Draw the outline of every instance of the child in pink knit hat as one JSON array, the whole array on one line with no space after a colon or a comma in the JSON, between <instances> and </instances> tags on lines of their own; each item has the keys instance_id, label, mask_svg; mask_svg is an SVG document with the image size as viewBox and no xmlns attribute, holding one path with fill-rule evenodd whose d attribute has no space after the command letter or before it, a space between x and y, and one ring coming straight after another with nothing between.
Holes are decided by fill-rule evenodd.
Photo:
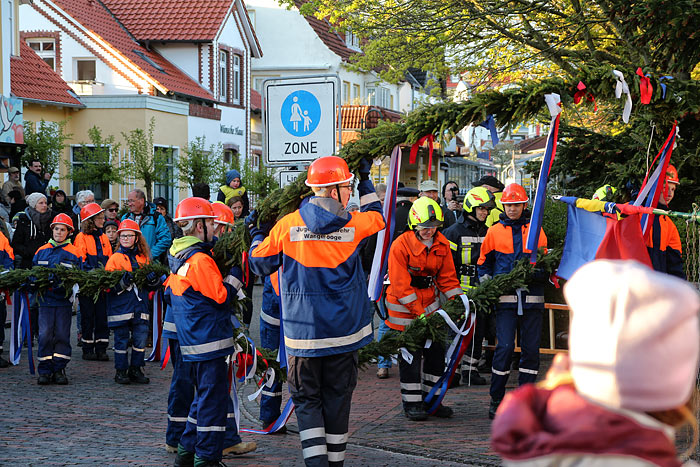
<instances>
[{"instance_id":1,"label":"child in pink knit hat","mask_svg":"<svg viewBox=\"0 0 700 467\"><path fill-rule=\"evenodd\" d=\"M523 386L505 397L492 426L492 448L504 459L504 465L532 466L563 465L680 466L674 443L675 429L689 423L694 433L693 449L697 441L697 421L690 403L695 387L700 349L700 331L698 318L700 296L689 283L669 275L656 272L634 261L600 260L588 264L579 269L565 286L564 293L572 314L568 356L558 355L544 381L536 385Z\"/></svg>"}]
</instances>

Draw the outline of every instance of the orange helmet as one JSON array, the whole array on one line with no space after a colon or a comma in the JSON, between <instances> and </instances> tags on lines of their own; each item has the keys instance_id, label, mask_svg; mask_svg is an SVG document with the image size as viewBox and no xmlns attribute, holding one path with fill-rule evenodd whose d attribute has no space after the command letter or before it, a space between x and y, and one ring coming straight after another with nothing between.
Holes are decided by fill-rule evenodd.
<instances>
[{"instance_id":1,"label":"orange helmet","mask_svg":"<svg viewBox=\"0 0 700 467\"><path fill-rule=\"evenodd\" d=\"M89 203L83 207L80 211L80 216L82 222L105 211L101 206L96 203Z\"/></svg>"},{"instance_id":2,"label":"orange helmet","mask_svg":"<svg viewBox=\"0 0 700 467\"><path fill-rule=\"evenodd\" d=\"M220 201L217 201L211 204L212 209L217 218L215 219L215 223L219 224L224 225L234 224L235 218L233 212L230 208Z\"/></svg>"},{"instance_id":3,"label":"orange helmet","mask_svg":"<svg viewBox=\"0 0 700 467\"><path fill-rule=\"evenodd\" d=\"M680 183L679 177L677 169L673 166L673 165L669 164L667 168L665 181L669 183L681 184Z\"/></svg>"},{"instance_id":4,"label":"orange helmet","mask_svg":"<svg viewBox=\"0 0 700 467\"><path fill-rule=\"evenodd\" d=\"M74 231L74 225L72 220L70 216L64 213L61 213L55 216L50 225L51 229L56 225L61 224L66 226L70 231Z\"/></svg>"},{"instance_id":5,"label":"orange helmet","mask_svg":"<svg viewBox=\"0 0 700 467\"><path fill-rule=\"evenodd\" d=\"M138 223L133 220L129 219L124 219L121 223L118 230L117 229L117 233L119 233L123 231L132 231L140 234L141 232Z\"/></svg>"},{"instance_id":6,"label":"orange helmet","mask_svg":"<svg viewBox=\"0 0 700 467\"><path fill-rule=\"evenodd\" d=\"M198 219L205 219L207 218L216 219L217 217L210 202L200 197L191 197L185 199L178 204L176 208L174 221L184 221Z\"/></svg>"},{"instance_id":7,"label":"orange helmet","mask_svg":"<svg viewBox=\"0 0 700 467\"><path fill-rule=\"evenodd\" d=\"M313 161L308 170L307 177L305 182L307 186L314 187L325 187L353 181L354 176L350 172L347 164L345 160L336 156L325 156Z\"/></svg>"},{"instance_id":8,"label":"orange helmet","mask_svg":"<svg viewBox=\"0 0 700 467\"><path fill-rule=\"evenodd\" d=\"M510 183L504 190L501 199L501 204L508 204L527 203L529 199L527 194L524 188L520 185L516 183Z\"/></svg>"}]
</instances>

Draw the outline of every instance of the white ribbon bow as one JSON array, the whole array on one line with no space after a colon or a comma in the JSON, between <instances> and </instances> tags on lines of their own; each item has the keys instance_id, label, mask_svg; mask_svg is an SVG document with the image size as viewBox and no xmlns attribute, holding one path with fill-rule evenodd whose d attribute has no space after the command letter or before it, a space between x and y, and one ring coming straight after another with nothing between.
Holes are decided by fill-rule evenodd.
<instances>
[{"instance_id":1,"label":"white ribbon bow","mask_svg":"<svg viewBox=\"0 0 700 467\"><path fill-rule=\"evenodd\" d=\"M616 98L621 98L622 94L626 94L626 100L623 112L622 118L625 123L629 123L629 120L632 108L632 102L630 90L628 85L625 80L624 76L621 71L616 70L612 72L616 79L616 83L615 94Z\"/></svg>"}]
</instances>

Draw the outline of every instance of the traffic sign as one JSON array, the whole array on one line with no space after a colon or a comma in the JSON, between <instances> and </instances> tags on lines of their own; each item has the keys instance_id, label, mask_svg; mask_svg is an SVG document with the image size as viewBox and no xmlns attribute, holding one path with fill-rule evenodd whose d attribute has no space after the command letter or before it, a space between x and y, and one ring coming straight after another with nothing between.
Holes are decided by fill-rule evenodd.
<instances>
[{"instance_id":1,"label":"traffic sign","mask_svg":"<svg viewBox=\"0 0 700 467\"><path fill-rule=\"evenodd\" d=\"M265 102L264 110L265 130L264 152L266 165L294 165L301 162L310 162L322 156L331 155L336 152L336 111L338 88L337 77L333 75L307 78L276 78L265 81L263 90Z\"/></svg>"},{"instance_id":2,"label":"traffic sign","mask_svg":"<svg viewBox=\"0 0 700 467\"><path fill-rule=\"evenodd\" d=\"M279 172L280 182L280 188L284 188L285 186L289 185L297 179L300 174L304 173L304 171L296 170L283 170Z\"/></svg>"}]
</instances>

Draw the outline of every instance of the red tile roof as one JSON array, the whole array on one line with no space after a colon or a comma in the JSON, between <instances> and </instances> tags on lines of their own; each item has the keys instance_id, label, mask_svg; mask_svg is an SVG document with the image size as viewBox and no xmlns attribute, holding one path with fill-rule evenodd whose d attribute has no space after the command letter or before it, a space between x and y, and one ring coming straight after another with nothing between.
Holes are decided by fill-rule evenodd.
<instances>
[{"instance_id":1,"label":"red tile roof","mask_svg":"<svg viewBox=\"0 0 700 467\"><path fill-rule=\"evenodd\" d=\"M342 37L337 32L333 32L331 23L325 19L319 19L312 15L304 16L304 17L320 39L330 50L341 57L343 61L347 61L350 56L359 52L348 47ZM295 0L295 3L298 9L307 1L305 0Z\"/></svg>"},{"instance_id":2,"label":"red tile roof","mask_svg":"<svg viewBox=\"0 0 700 467\"><path fill-rule=\"evenodd\" d=\"M20 57L13 56L10 61L11 83L11 91L14 96L22 98L55 103L60 103L72 106L83 106L82 102L78 99L66 82L23 41L20 41Z\"/></svg>"},{"instance_id":3,"label":"red tile roof","mask_svg":"<svg viewBox=\"0 0 700 467\"><path fill-rule=\"evenodd\" d=\"M255 90L251 88L250 94L250 106L251 110L261 110L262 108L262 97L260 93Z\"/></svg>"},{"instance_id":4,"label":"red tile roof","mask_svg":"<svg viewBox=\"0 0 700 467\"><path fill-rule=\"evenodd\" d=\"M107 7L129 31L139 40L180 41L210 41L214 39L234 0L101 0Z\"/></svg>"},{"instance_id":5,"label":"red tile roof","mask_svg":"<svg viewBox=\"0 0 700 467\"><path fill-rule=\"evenodd\" d=\"M174 65L157 53L141 46L136 40L99 1L95 0L53 0L56 4L84 27L107 42L121 54L169 91L176 93L199 98L211 101L215 100L212 94ZM151 64L149 60L162 69L162 71Z\"/></svg>"},{"instance_id":6,"label":"red tile roof","mask_svg":"<svg viewBox=\"0 0 700 467\"><path fill-rule=\"evenodd\" d=\"M403 116L401 113L380 107L375 106L357 105L342 105L342 128L345 130L355 129L359 130L363 129L375 128L379 120L387 120L393 122L399 121Z\"/></svg>"}]
</instances>

